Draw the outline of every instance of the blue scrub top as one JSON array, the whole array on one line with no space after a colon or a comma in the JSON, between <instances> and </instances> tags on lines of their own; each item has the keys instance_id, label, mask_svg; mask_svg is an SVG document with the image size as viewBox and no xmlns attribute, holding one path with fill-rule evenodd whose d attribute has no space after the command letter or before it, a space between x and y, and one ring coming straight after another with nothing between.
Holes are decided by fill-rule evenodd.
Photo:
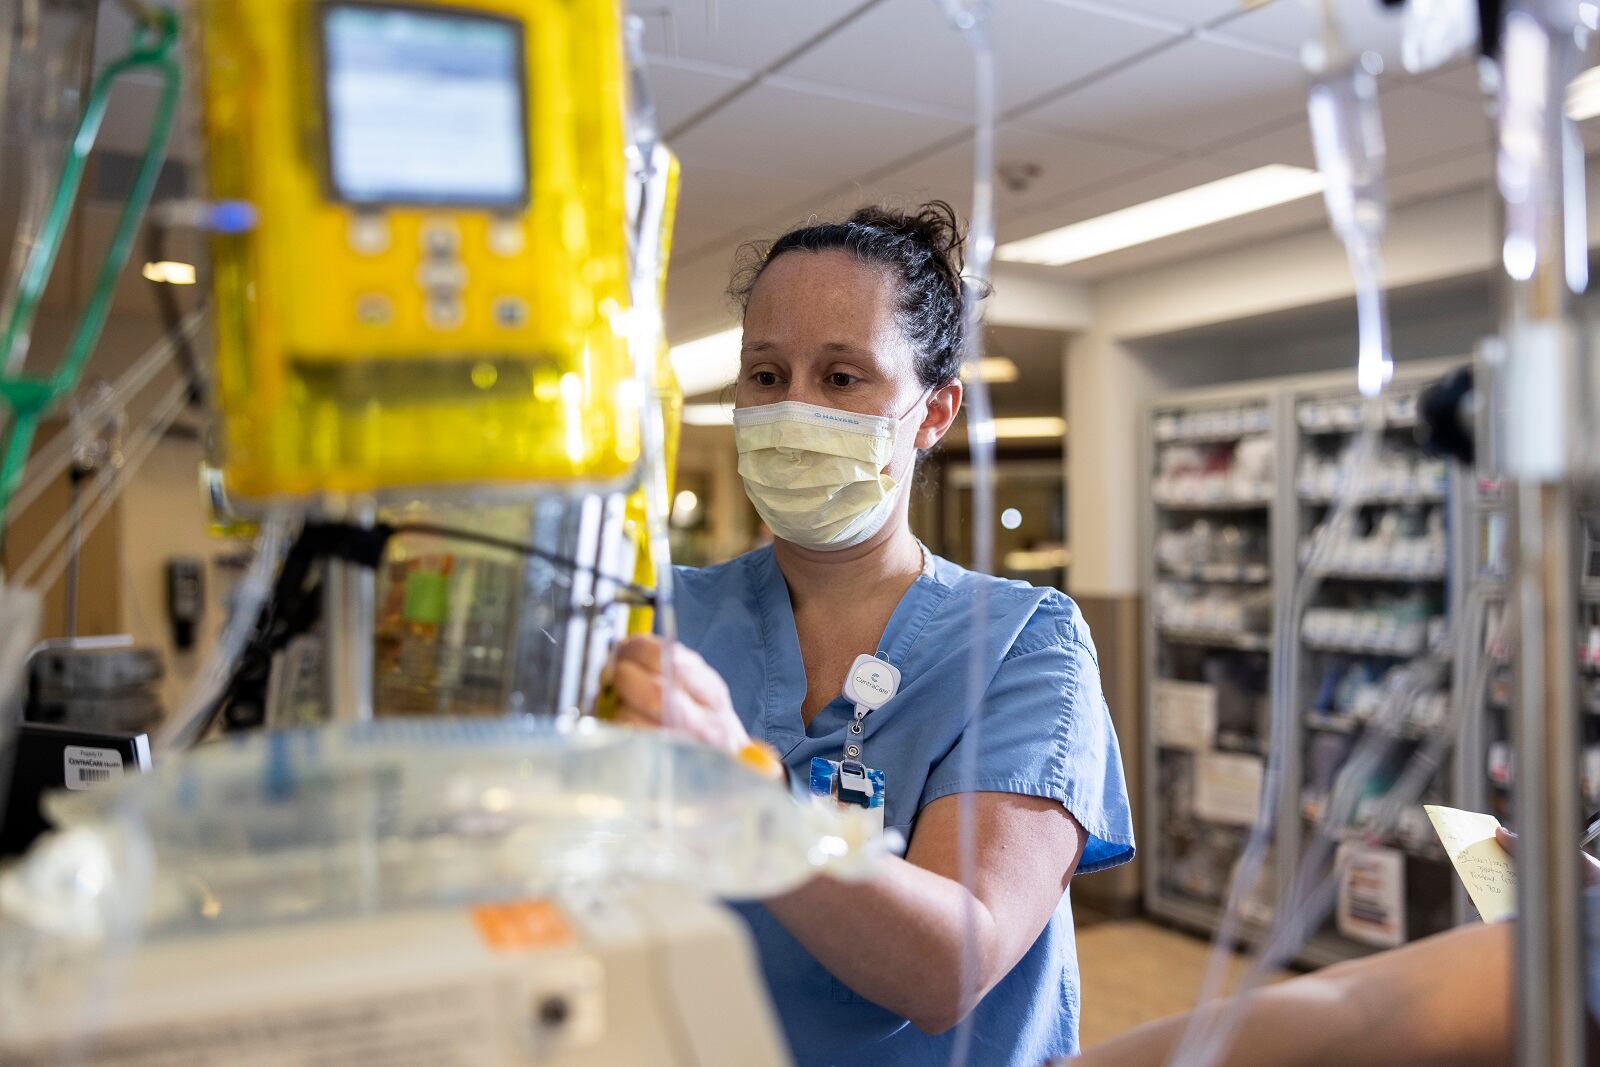
<instances>
[{"instance_id":1,"label":"blue scrub top","mask_svg":"<svg viewBox=\"0 0 1600 1067\"><path fill-rule=\"evenodd\" d=\"M910 836L920 809L938 798L961 792L992 791L1051 798L1062 803L1089 835L1077 873L1081 875L1129 861L1135 852L1132 823L1118 746L1100 684L1096 654L1086 625L1073 602L1061 592L976 574L935 556L897 606L875 651L901 670L900 693L865 720L864 761L886 774L885 824ZM677 571L678 636L723 675L748 733L775 746L795 780L807 782L812 757L840 760L854 705L840 695L818 713L808 730L801 717L807 683L787 585L769 546L715 567ZM954 1034L929 1035L843 986L759 904L737 906L752 929L771 994L799 1067L930 1065L947 1061ZM1079 979L1069 894L1064 894L1049 923L1025 956L975 1009L971 1062L989 1067L1030 1067L1078 1051ZM967 777L962 768L975 734L968 724L965 699L973 638L983 641L986 696L974 771ZM985 618L976 625L974 592L986 587Z\"/></svg>"}]
</instances>

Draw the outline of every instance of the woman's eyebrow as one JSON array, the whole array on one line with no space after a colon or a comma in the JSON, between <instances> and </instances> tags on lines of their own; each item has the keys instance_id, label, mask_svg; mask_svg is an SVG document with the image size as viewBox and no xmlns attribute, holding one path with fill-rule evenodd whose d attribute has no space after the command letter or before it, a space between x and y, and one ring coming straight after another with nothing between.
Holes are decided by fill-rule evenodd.
<instances>
[{"instance_id":1,"label":"woman's eyebrow","mask_svg":"<svg viewBox=\"0 0 1600 1067\"><path fill-rule=\"evenodd\" d=\"M844 341L830 341L823 345L824 350L833 353L839 353L858 356L872 357L875 352L870 348Z\"/></svg>"}]
</instances>

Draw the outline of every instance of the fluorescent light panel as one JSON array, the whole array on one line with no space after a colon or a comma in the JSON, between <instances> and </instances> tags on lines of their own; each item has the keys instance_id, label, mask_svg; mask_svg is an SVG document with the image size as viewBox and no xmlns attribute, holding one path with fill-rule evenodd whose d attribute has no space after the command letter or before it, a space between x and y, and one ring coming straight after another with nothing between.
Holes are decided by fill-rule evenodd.
<instances>
[{"instance_id":1,"label":"fluorescent light panel","mask_svg":"<svg viewBox=\"0 0 1600 1067\"><path fill-rule=\"evenodd\" d=\"M1569 83L1566 96L1566 112L1573 121L1581 121L1600 115L1600 66L1586 69Z\"/></svg>"},{"instance_id":2,"label":"fluorescent light panel","mask_svg":"<svg viewBox=\"0 0 1600 1067\"><path fill-rule=\"evenodd\" d=\"M1059 266L1128 248L1314 195L1323 189L1323 178L1316 170L1281 164L1271 164L1001 246L996 253L1001 260Z\"/></svg>"},{"instance_id":3,"label":"fluorescent light panel","mask_svg":"<svg viewBox=\"0 0 1600 1067\"><path fill-rule=\"evenodd\" d=\"M682 412L682 420L687 426L732 426L732 404L714 403L692 403L684 405Z\"/></svg>"},{"instance_id":4,"label":"fluorescent light panel","mask_svg":"<svg viewBox=\"0 0 1600 1067\"><path fill-rule=\"evenodd\" d=\"M742 328L733 328L673 346L669 350L669 357L683 395L692 396L719 389L736 380L738 376L742 334Z\"/></svg>"}]
</instances>

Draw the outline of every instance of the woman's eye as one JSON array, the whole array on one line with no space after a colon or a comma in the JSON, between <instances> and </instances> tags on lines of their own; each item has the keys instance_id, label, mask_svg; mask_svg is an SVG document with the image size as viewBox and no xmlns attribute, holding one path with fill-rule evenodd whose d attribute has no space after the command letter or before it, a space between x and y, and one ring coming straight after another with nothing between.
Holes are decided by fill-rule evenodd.
<instances>
[{"instance_id":1,"label":"woman's eye","mask_svg":"<svg viewBox=\"0 0 1600 1067\"><path fill-rule=\"evenodd\" d=\"M765 387L770 387L774 386L779 382L776 373L771 371L757 371L752 376L752 380L758 385Z\"/></svg>"},{"instance_id":2,"label":"woman's eye","mask_svg":"<svg viewBox=\"0 0 1600 1067\"><path fill-rule=\"evenodd\" d=\"M834 372L828 376L828 381L830 385L836 388L847 388L858 380L853 376L843 372Z\"/></svg>"}]
</instances>

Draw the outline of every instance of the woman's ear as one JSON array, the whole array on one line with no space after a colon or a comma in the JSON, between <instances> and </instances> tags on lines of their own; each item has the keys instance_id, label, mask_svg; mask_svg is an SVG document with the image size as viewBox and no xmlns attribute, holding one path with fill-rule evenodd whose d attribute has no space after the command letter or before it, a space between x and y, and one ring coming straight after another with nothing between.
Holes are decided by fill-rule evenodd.
<instances>
[{"instance_id":1,"label":"woman's ear","mask_svg":"<svg viewBox=\"0 0 1600 1067\"><path fill-rule=\"evenodd\" d=\"M919 451L924 451L933 447L948 433L960 409L963 395L963 384L957 379L935 391L928 400L924 417L918 428L915 440L915 448Z\"/></svg>"}]
</instances>

